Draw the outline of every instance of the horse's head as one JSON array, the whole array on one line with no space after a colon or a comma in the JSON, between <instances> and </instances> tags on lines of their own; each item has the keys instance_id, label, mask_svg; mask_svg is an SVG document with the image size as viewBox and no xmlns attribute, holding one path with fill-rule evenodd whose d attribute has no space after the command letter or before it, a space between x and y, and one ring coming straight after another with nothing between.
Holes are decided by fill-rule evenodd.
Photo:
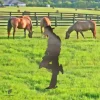
<instances>
[{"instance_id":1,"label":"horse's head","mask_svg":"<svg viewBox=\"0 0 100 100\"><path fill-rule=\"evenodd\" d=\"M65 39L69 39L70 35L68 31L66 31L66 35Z\"/></svg>"},{"instance_id":2,"label":"horse's head","mask_svg":"<svg viewBox=\"0 0 100 100\"><path fill-rule=\"evenodd\" d=\"M33 32L35 31L31 31L30 33L29 31L28 37L31 38L32 38Z\"/></svg>"}]
</instances>

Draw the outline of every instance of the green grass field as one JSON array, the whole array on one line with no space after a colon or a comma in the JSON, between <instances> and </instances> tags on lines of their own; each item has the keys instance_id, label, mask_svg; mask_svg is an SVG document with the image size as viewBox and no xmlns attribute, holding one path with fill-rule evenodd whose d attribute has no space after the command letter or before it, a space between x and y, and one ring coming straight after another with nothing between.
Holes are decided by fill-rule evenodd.
<instances>
[{"instance_id":1,"label":"green grass field","mask_svg":"<svg viewBox=\"0 0 100 100\"><path fill-rule=\"evenodd\" d=\"M84 32L85 39L84 40L80 34L79 37L80 37L77 41L76 37L76 33L72 32L69 40L65 40L65 33L68 28L68 26L56 27L54 31L57 35L59 35L62 41L61 51L59 59L59 61L63 66L64 70L64 74L62 76L61 72L58 76L58 82L57 84L58 88L49 90L44 89L49 85L49 84L51 77L51 73L49 72L45 69L39 69L39 64L42 59L42 58L47 47L47 39L45 38L41 38L40 27L33 27L34 31L33 37L32 39L26 38L24 38L23 30L17 30L16 35L14 41L11 33L10 39L7 39L7 32L6 27L0 27L0 100L100 100L100 30L99 26L95 29L97 29L97 39L93 39L92 37L92 33L90 31ZM40 8L33 8L28 7L27 10L33 9L34 10L39 12ZM55 8L62 11L66 11L66 13L69 9L61 8ZM4 9L9 11L13 8L8 7L10 8L0 8L0 10ZM74 12L74 9L70 9L71 10L70 11ZM81 10L81 14L83 12L84 14L84 10ZM26 8L22 8L22 10L26 10ZM93 11L90 13L98 13ZM53 9L49 8L47 9L51 9L50 12ZM87 11L85 12L89 13L91 12ZM44 9L46 8L41 8L41 10ZM10 89L12 91L9 93Z\"/></svg>"},{"instance_id":2,"label":"green grass field","mask_svg":"<svg viewBox=\"0 0 100 100\"><path fill-rule=\"evenodd\" d=\"M100 14L100 11L94 10L88 10L84 9L83 11L83 9L79 9L76 11L75 9L71 8L54 8L54 10L51 6L50 8L45 7L47 8L43 7L18 7L20 8L14 7L3 7L5 8L0 8L0 11L4 11L13 12L17 12L19 9L22 13L24 11L37 12L57 12L55 11L59 10L59 12L74 13L78 13L91 14Z\"/></svg>"}]
</instances>

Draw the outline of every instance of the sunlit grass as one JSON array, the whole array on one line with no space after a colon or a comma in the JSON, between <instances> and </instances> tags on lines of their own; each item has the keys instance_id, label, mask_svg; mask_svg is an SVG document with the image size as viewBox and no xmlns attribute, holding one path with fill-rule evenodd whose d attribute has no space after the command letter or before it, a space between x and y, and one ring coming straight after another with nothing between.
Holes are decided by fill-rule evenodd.
<instances>
[{"instance_id":1,"label":"sunlit grass","mask_svg":"<svg viewBox=\"0 0 100 100\"><path fill-rule=\"evenodd\" d=\"M78 13L91 14L100 14L100 11L93 10L79 9L77 11L73 8L56 8L55 6L54 10L51 6L50 8L46 7L18 7L20 8L16 7L3 7L5 8L0 8L0 11L15 12L17 12L19 9L22 13L24 11L37 12L56 12L58 9L59 12L72 13Z\"/></svg>"},{"instance_id":2,"label":"sunlit grass","mask_svg":"<svg viewBox=\"0 0 100 100\"><path fill-rule=\"evenodd\" d=\"M65 40L65 33L69 26L63 26L55 27L54 31L61 39L61 52L59 57L59 61L63 66L64 70L64 74L59 73L58 78L58 82L57 84L58 88L50 90L46 90L45 87L49 86L51 75L52 74L45 69L39 69L39 64L41 61L45 51L47 47L47 38L41 38L40 27L33 26L34 31L32 40L28 38L28 35L25 39L23 30L17 30L15 34L15 39L13 39L12 32L11 30L11 32L10 39L7 38L7 27L0 27L0 100L100 100L100 47L100 29L98 25L96 29L97 33L97 39L93 39L93 37L91 31L82 32L84 33L85 39L82 38L81 34L79 34L79 39L77 40L76 36L76 32L72 32L69 40ZM54 11L58 9L61 11L68 12L77 12L74 10L75 9L55 8ZM36 11L42 11L45 9L43 8L34 8L28 7L27 10ZM9 7L10 8L6 11L17 11L18 7ZM76 11L78 12L85 13L83 12L90 13L98 13L99 15L99 12L89 12L86 10L80 10ZM48 8L44 10L47 11L52 11L52 8ZM27 9L23 7L20 7L21 11L23 11ZM0 8L1 11L3 9L5 12L8 7L5 8ZM9 93L10 89L12 91Z\"/></svg>"},{"instance_id":3,"label":"sunlit grass","mask_svg":"<svg viewBox=\"0 0 100 100\"><path fill-rule=\"evenodd\" d=\"M64 70L64 74L59 74L58 79L58 87L57 89L49 90L45 90L44 88L49 85L50 79L52 74L45 69L39 69L39 64L42 59L43 56L47 46L47 39L41 38L40 27L34 27L34 31L33 37L32 39L26 38L24 38L23 30L17 30L14 41L11 33L10 39L7 39L7 35L6 30L3 29L7 27L2 27L4 28L1 28L2 35L0 35L0 87L0 99L3 100L26 100L24 99L33 100L39 100L37 99L44 100L99 100L100 98L100 83L99 78L100 80L100 73L99 75L100 69L100 61L99 63L100 55L100 49L99 44L100 46L100 40L99 27L97 27L97 38L96 40L92 38L92 34L91 31L84 32L85 38L84 40L80 34L78 41L76 38L76 34L75 32L71 33L71 37L68 41L64 39L65 35L65 31L69 28L67 27L56 27L54 31L58 35L59 35L62 41L61 53L60 56L59 60L60 62L63 66ZM8 92L11 88L12 91L9 95Z\"/></svg>"}]
</instances>

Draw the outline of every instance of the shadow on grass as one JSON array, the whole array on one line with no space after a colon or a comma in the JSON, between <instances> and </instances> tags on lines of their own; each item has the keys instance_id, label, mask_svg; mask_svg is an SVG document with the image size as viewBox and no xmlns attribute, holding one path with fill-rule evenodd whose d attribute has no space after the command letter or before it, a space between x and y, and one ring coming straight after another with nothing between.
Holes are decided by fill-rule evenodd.
<instances>
[{"instance_id":1,"label":"shadow on grass","mask_svg":"<svg viewBox=\"0 0 100 100\"><path fill-rule=\"evenodd\" d=\"M0 39L8 39L8 37L0 36Z\"/></svg>"},{"instance_id":2,"label":"shadow on grass","mask_svg":"<svg viewBox=\"0 0 100 100\"><path fill-rule=\"evenodd\" d=\"M47 87L42 88L38 87L35 87L35 90L39 92L43 93L49 90L51 89L44 89Z\"/></svg>"},{"instance_id":3,"label":"shadow on grass","mask_svg":"<svg viewBox=\"0 0 100 100\"><path fill-rule=\"evenodd\" d=\"M12 39L14 38L11 36L12 37L8 37L10 38L8 39L9 38L5 36L0 36L0 39L7 39L9 40L9 39ZM13 39L20 39L24 39L26 37L17 36Z\"/></svg>"},{"instance_id":4,"label":"shadow on grass","mask_svg":"<svg viewBox=\"0 0 100 100\"><path fill-rule=\"evenodd\" d=\"M90 99L96 100L100 98L100 95L98 94L88 93L84 93L86 94L81 95L87 97L88 98L92 98Z\"/></svg>"},{"instance_id":5,"label":"shadow on grass","mask_svg":"<svg viewBox=\"0 0 100 100\"><path fill-rule=\"evenodd\" d=\"M27 39L25 38L34 39L34 38L41 39L45 39L47 38L43 38L40 36L33 36L32 38L26 37L26 38L23 36L15 36L14 40L15 39ZM9 37L9 39L8 38L8 37L4 36L0 36L0 39L7 39L9 40L10 39L13 39L12 35L11 37Z\"/></svg>"},{"instance_id":6,"label":"shadow on grass","mask_svg":"<svg viewBox=\"0 0 100 100\"><path fill-rule=\"evenodd\" d=\"M40 85L41 83L42 85L41 80L34 80L28 79L25 81L25 85L26 83L27 85L30 89L31 90L35 90L42 93L46 92L48 89L44 89L47 87L43 87L43 89Z\"/></svg>"},{"instance_id":7,"label":"shadow on grass","mask_svg":"<svg viewBox=\"0 0 100 100\"><path fill-rule=\"evenodd\" d=\"M38 38L42 39L41 36L34 36L31 38Z\"/></svg>"}]
</instances>

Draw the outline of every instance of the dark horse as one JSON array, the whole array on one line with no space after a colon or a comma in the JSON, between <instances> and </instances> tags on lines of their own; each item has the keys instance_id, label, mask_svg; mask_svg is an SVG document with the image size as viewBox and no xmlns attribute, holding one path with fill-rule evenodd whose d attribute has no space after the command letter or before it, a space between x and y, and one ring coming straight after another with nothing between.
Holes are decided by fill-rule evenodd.
<instances>
[{"instance_id":1,"label":"dark horse","mask_svg":"<svg viewBox=\"0 0 100 100\"><path fill-rule=\"evenodd\" d=\"M32 38L32 33L33 35L32 28L32 22L30 17L28 16L23 16L19 17L13 17L8 20L7 33L8 31L8 39L10 35L10 32L13 26L13 40L14 38L17 27L19 29L24 29L24 35L26 38L26 30L28 30L29 34L28 33L29 38Z\"/></svg>"},{"instance_id":2,"label":"dark horse","mask_svg":"<svg viewBox=\"0 0 100 100\"><path fill-rule=\"evenodd\" d=\"M73 31L76 31L77 35L77 40L79 38L78 33L79 31L83 37L84 38L83 32L81 31L84 31L91 30L93 34L93 37L96 38L96 23L94 21L90 20L85 20L83 21L78 21L71 26L68 30L67 32L66 30L66 35L65 39L68 39L70 37L70 33Z\"/></svg>"}]
</instances>

